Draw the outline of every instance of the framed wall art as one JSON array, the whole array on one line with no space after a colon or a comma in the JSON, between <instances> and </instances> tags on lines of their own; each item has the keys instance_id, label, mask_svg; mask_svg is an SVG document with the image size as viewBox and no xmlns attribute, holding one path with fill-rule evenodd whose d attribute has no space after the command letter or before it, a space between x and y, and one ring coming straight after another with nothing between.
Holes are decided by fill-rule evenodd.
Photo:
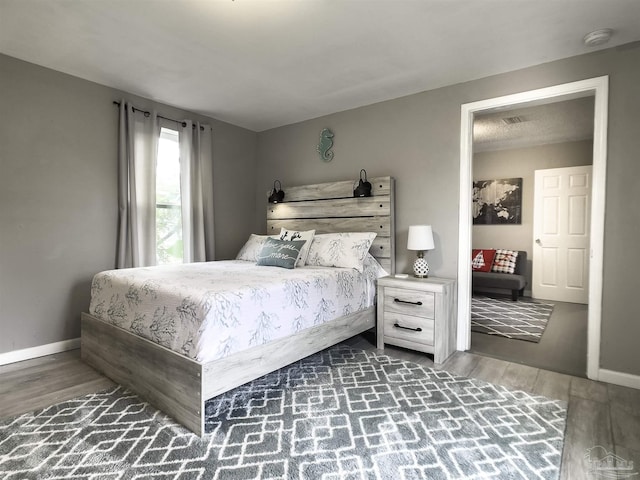
<instances>
[{"instance_id":1,"label":"framed wall art","mask_svg":"<svg viewBox=\"0 0 640 480\"><path fill-rule=\"evenodd\" d=\"M483 180L473 182L473 225L522 224L521 212L522 206L522 178L509 178L505 179Z\"/></svg>"}]
</instances>

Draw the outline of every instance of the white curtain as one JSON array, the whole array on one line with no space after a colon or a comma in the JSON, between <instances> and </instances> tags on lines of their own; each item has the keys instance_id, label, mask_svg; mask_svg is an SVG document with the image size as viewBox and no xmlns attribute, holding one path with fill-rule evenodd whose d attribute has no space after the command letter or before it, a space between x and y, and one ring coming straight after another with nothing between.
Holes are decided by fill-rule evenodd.
<instances>
[{"instance_id":1,"label":"white curtain","mask_svg":"<svg viewBox=\"0 0 640 480\"><path fill-rule=\"evenodd\" d=\"M155 215L156 175L156 163L159 133L158 119L155 111L147 114L136 109L129 103L122 100L120 104L118 162L118 196L119 210L116 267L121 268L156 265Z\"/></svg>"},{"instance_id":2,"label":"white curtain","mask_svg":"<svg viewBox=\"0 0 640 480\"><path fill-rule=\"evenodd\" d=\"M184 263L207 261L214 260L213 196L212 187L213 180L212 167L212 131L210 126L188 120L184 120L180 126L179 133L180 152L182 219L183 247L183 259Z\"/></svg>"}]
</instances>

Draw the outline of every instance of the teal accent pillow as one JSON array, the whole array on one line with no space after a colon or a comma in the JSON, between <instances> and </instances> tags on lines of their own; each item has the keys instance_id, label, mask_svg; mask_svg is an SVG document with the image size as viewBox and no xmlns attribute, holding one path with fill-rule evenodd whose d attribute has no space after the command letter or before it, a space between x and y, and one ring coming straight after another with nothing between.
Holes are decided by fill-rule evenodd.
<instances>
[{"instance_id":1,"label":"teal accent pillow","mask_svg":"<svg viewBox=\"0 0 640 480\"><path fill-rule=\"evenodd\" d=\"M275 266L289 269L293 269L300 255L302 249L306 241L304 240L284 241L271 238L267 238L260 252L257 256L257 265L266 266Z\"/></svg>"}]
</instances>

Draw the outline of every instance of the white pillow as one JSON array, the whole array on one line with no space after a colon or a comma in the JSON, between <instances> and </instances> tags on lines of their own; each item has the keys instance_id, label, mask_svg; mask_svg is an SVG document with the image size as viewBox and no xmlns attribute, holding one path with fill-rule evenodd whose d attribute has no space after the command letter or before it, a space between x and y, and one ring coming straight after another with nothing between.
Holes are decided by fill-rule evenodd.
<instances>
[{"instance_id":1,"label":"white pillow","mask_svg":"<svg viewBox=\"0 0 640 480\"><path fill-rule=\"evenodd\" d=\"M307 265L353 268L361 272L363 271L363 263L371 245L376 236L376 233L370 232L353 232L349 233L336 233L315 235L309 251L307 261Z\"/></svg>"},{"instance_id":2,"label":"white pillow","mask_svg":"<svg viewBox=\"0 0 640 480\"><path fill-rule=\"evenodd\" d=\"M367 253L363 262L364 273L374 281L378 278L390 275L371 254L372 253Z\"/></svg>"},{"instance_id":3,"label":"white pillow","mask_svg":"<svg viewBox=\"0 0 640 480\"><path fill-rule=\"evenodd\" d=\"M241 260L255 262L257 261L258 254L260 253L263 247L264 243L269 236L267 235L261 235L251 234L247 241L238 253L235 260ZM278 238L275 236L271 236L271 238Z\"/></svg>"},{"instance_id":4,"label":"white pillow","mask_svg":"<svg viewBox=\"0 0 640 480\"><path fill-rule=\"evenodd\" d=\"M306 242L300 251L300 255L296 263L296 267L300 267L305 265L307 258L309 254L310 247L315 234L315 230L303 231L289 230L285 228L281 228L280 234L277 238L281 240L290 241L301 240L305 240Z\"/></svg>"}]
</instances>

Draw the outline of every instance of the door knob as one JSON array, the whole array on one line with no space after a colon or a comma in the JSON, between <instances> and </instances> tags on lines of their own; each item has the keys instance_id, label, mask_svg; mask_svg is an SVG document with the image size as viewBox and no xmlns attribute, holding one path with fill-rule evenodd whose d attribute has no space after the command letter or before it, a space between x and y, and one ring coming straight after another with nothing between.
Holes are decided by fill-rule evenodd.
<instances>
[{"instance_id":1,"label":"door knob","mask_svg":"<svg viewBox=\"0 0 640 480\"><path fill-rule=\"evenodd\" d=\"M535 243L541 246L542 246L542 243L540 239L539 238L535 240Z\"/></svg>"}]
</instances>

